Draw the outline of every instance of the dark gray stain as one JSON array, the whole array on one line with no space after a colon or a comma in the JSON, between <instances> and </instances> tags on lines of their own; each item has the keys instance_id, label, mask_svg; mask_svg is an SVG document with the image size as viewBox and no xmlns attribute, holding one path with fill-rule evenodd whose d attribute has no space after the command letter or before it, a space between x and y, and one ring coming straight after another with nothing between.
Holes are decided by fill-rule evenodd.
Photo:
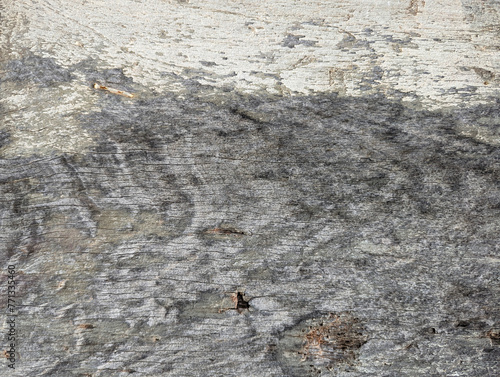
<instances>
[{"instance_id":1,"label":"dark gray stain","mask_svg":"<svg viewBox=\"0 0 500 377\"><path fill-rule=\"evenodd\" d=\"M461 2L466 21L476 27L482 28L488 32L492 32L498 35L499 33L497 26L499 13L498 2L497 0L462 0Z\"/></svg>"},{"instance_id":2,"label":"dark gray stain","mask_svg":"<svg viewBox=\"0 0 500 377\"><path fill-rule=\"evenodd\" d=\"M473 67L474 72L485 81L493 80L495 77L495 73L489 70L483 68L477 67Z\"/></svg>"},{"instance_id":3,"label":"dark gray stain","mask_svg":"<svg viewBox=\"0 0 500 377\"><path fill-rule=\"evenodd\" d=\"M217 63L210 61L200 61L200 63L204 66L209 67L218 65L217 64Z\"/></svg>"},{"instance_id":4,"label":"dark gray stain","mask_svg":"<svg viewBox=\"0 0 500 377\"><path fill-rule=\"evenodd\" d=\"M82 73L85 77L88 85L91 87L96 83L109 86L119 90L133 91L134 86L133 79L125 75L122 68L113 68L96 70L96 61L92 59L88 59L80 62L69 67L70 71L72 72L76 71Z\"/></svg>"},{"instance_id":5,"label":"dark gray stain","mask_svg":"<svg viewBox=\"0 0 500 377\"><path fill-rule=\"evenodd\" d=\"M352 47L356 44L357 38L355 38L355 36L350 33L344 33L344 37L343 38L337 45L338 48L341 49L348 49Z\"/></svg>"},{"instance_id":6,"label":"dark gray stain","mask_svg":"<svg viewBox=\"0 0 500 377\"><path fill-rule=\"evenodd\" d=\"M374 57L376 56L375 49L371 45L375 42L360 38L357 38L351 33L343 31L343 38L336 46L340 49L344 51L351 49L360 49L369 51ZM365 32L365 34L370 35L369 33Z\"/></svg>"},{"instance_id":7,"label":"dark gray stain","mask_svg":"<svg viewBox=\"0 0 500 377\"><path fill-rule=\"evenodd\" d=\"M35 55L31 55L21 59L9 61L5 66L5 75L1 81L24 82L28 82L33 83L41 87L52 87L64 82L72 81L73 77L70 70L59 65L51 58L44 58Z\"/></svg>"},{"instance_id":8,"label":"dark gray stain","mask_svg":"<svg viewBox=\"0 0 500 377\"><path fill-rule=\"evenodd\" d=\"M79 356L100 352L105 360L121 347L144 347L150 353L136 353L119 368L136 370L148 364L148 373L160 375L164 369L206 366L199 354L207 354L226 376L249 369L233 362L243 355L260 356L267 345L274 355L258 367L291 376L313 373L359 372L362 356L393 361L392 366L361 365L370 375L392 375L402 367L414 376L433 357L430 350L439 349L442 369L453 368L458 357L477 357L476 365L462 364L463 375L485 376L498 355L497 268L486 260L498 251L498 213L500 206L500 152L496 139L500 110L498 98L488 104L446 111L415 110L379 95L344 99L335 94L286 97L219 92L210 100L202 94L211 88L191 79L190 94L182 98L172 94L125 101L116 96L101 96L99 110L79 117L80 125L95 139L95 146L79 154L0 159L0 206L1 216L0 255L3 261L17 260L20 266L35 265L55 251L85 261L77 279L68 283L81 286L60 296L75 303L75 292L91 295L78 302L78 314L85 318L96 318L96 329L114 325L111 340L99 338L95 329L87 329ZM250 301L251 310L218 312L221 299L252 283L251 297L259 296L262 288L278 304L260 310L257 299ZM127 87L135 84L119 70L94 72L90 64L70 68L87 72L88 81L103 80ZM67 72L52 65L51 74L30 74L37 66L33 61L23 77L44 86L67 80ZM321 336L330 359L319 358L313 341L317 330ZM481 126L489 136L477 137L461 132L463 125ZM45 298L48 287L31 284L31 296ZM77 367L86 358L67 358L61 368ZM144 339L159 335L167 345L155 348ZM141 283L132 300L123 289L133 282ZM49 349L35 335L32 348L46 353ZM50 343L50 353L66 354L59 341ZM148 321L152 299L165 299ZM378 80L384 72L376 66L367 80ZM376 346L381 338L390 342L390 350ZM196 339L199 343L180 349L187 339ZM62 298L58 298L59 308L70 304ZM286 328L283 318L296 318ZM56 335L74 343L72 335ZM287 336L298 329L301 335L296 338ZM391 336L407 333L409 340ZM102 299L103 285L110 296ZM329 310L341 318L329 317ZM57 364L51 374L59 374Z\"/></svg>"},{"instance_id":9,"label":"dark gray stain","mask_svg":"<svg viewBox=\"0 0 500 377\"><path fill-rule=\"evenodd\" d=\"M301 39L305 37L305 35L299 35L287 34L287 36L283 39L282 44L283 47L293 48L298 45L313 46L314 46L318 43L317 41L307 40L303 40Z\"/></svg>"},{"instance_id":10,"label":"dark gray stain","mask_svg":"<svg viewBox=\"0 0 500 377\"><path fill-rule=\"evenodd\" d=\"M1 148L5 146L9 143L10 134L8 131L4 130L0 130L0 148ZM1 112L1 108L0 110Z\"/></svg>"},{"instance_id":11,"label":"dark gray stain","mask_svg":"<svg viewBox=\"0 0 500 377\"><path fill-rule=\"evenodd\" d=\"M82 117L82 123L99 141L99 145L78 163L87 170L98 168L114 180L88 182L103 196L128 192L116 186L126 177L152 199L152 208L157 208L173 219L178 217L176 229L186 228L193 206L190 198L196 191L203 195L203 205L223 213L233 207L232 215L217 219L243 229L236 218L249 211L266 211L267 202L286 203L283 215L298 222L305 222L301 230L311 235L332 221L355 227L345 229L344 236L348 239L375 218L391 223L389 215L398 218L425 218L435 226L442 223L449 214L443 210L452 205L456 210L454 215L467 217L468 209L463 203L471 201L493 217L486 203L496 204L493 193L486 202L468 191L466 181L472 174L493 184L500 173L493 162L498 154L497 148L486 140L468 138L457 132L459 124L476 121L478 117L492 119L491 123L482 125L495 131L495 119L499 117L497 107L485 105L452 113L417 111L379 97L359 99L323 95L285 99L277 97L250 97L226 93L227 99L223 106L190 98L179 100L174 97L157 97L132 103L104 99L102 111ZM280 187L277 196L261 197L251 187L256 181ZM262 235L251 238L256 248L270 230L266 230ZM275 241L286 236L294 227L284 226ZM198 231L217 228L212 221ZM356 211L353 207L370 208L370 212ZM374 67L374 80L381 74ZM197 164L204 169L192 170L193 164Z\"/></svg>"}]
</instances>

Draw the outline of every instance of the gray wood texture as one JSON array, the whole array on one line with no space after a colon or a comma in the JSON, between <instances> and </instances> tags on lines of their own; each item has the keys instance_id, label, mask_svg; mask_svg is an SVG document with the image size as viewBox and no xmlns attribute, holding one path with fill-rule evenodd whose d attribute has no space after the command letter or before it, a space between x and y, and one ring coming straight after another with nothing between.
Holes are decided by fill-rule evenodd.
<instances>
[{"instance_id":1,"label":"gray wood texture","mask_svg":"<svg viewBox=\"0 0 500 377\"><path fill-rule=\"evenodd\" d=\"M1 376L498 376L500 372L499 238L500 230L500 111L498 97L500 4L495 0L387 1L280 1L276 2L121 0L114 1L6 0L0 2L0 232L2 346L9 351L8 266L15 266L16 308L15 369L9 368L8 352L0 365Z\"/></svg>"}]
</instances>

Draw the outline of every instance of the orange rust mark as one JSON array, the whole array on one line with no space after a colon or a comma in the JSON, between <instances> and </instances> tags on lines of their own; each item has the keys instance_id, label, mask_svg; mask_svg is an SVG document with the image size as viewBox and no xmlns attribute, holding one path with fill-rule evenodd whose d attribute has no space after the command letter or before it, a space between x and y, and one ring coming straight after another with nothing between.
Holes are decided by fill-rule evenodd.
<instances>
[{"instance_id":1,"label":"orange rust mark","mask_svg":"<svg viewBox=\"0 0 500 377\"><path fill-rule=\"evenodd\" d=\"M82 324L78 325L78 328L87 329L91 329L95 328L95 326L91 324L87 324L89 323L85 324Z\"/></svg>"},{"instance_id":2,"label":"orange rust mark","mask_svg":"<svg viewBox=\"0 0 500 377\"><path fill-rule=\"evenodd\" d=\"M491 329L485 334L490 340L492 345L495 344L497 345L500 344L500 329Z\"/></svg>"},{"instance_id":3,"label":"orange rust mark","mask_svg":"<svg viewBox=\"0 0 500 377\"><path fill-rule=\"evenodd\" d=\"M110 93L123 96L125 97L132 98L134 97L134 95L130 93L125 91L119 90L101 85L97 83L95 83L94 86L95 89L98 89L110 92Z\"/></svg>"}]
</instances>

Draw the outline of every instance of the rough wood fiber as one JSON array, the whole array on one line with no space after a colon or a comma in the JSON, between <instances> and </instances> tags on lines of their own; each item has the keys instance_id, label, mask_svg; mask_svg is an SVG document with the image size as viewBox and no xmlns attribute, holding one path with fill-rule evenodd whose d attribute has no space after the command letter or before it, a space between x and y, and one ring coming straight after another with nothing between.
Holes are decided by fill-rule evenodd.
<instances>
[{"instance_id":1,"label":"rough wood fiber","mask_svg":"<svg viewBox=\"0 0 500 377\"><path fill-rule=\"evenodd\" d=\"M17 321L16 370L0 365L3 376L495 376L500 373L499 239L500 223L500 153L498 85L498 1L283 1L263 3L208 1L17 1L0 3L1 18L0 239L2 317L7 304L7 265L16 265ZM134 95L98 89L100 85Z\"/></svg>"}]
</instances>

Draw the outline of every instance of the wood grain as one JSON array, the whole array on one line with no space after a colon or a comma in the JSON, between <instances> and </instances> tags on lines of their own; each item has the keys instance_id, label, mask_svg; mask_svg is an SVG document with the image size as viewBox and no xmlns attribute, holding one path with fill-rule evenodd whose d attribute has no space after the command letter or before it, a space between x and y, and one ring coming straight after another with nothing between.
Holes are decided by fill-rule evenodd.
<instances>
[{"instance_id":1,"label":"wood grain","mask_svg":"<svg viewBox=\"0 0 500 377\"><path fill-rule=\"evenodd\" d=\"M500 152L498 86L498 2L492 0L380 1L138 1L4 0L0 5L0 114L0 212L1 308L7 308L7 266L15 265L18 309L15 371L2 362L2 376L39 376L494 376L500 373L499 317ZM2 310L5 335L9 318Z\"/></svg>"}]
</instances>

